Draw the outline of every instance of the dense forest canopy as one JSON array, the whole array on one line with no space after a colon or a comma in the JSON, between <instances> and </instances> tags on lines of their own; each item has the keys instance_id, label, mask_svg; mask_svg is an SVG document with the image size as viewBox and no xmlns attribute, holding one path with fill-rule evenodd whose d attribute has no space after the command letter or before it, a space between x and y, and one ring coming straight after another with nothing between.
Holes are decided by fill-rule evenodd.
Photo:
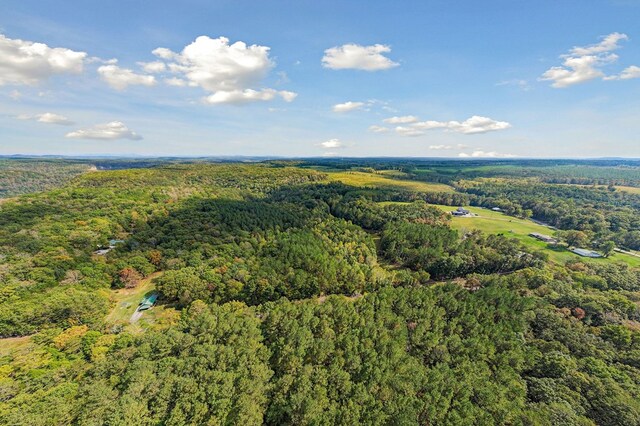
<instances>
[{"instance_id":1,"label":"dense forest canopy","mask_svg":"<svg viewBox=\"0 0 640 426\"><path fill-rule=\"evenodd\" d=\"M248 164L177 159L42 160L10 159L0 164L1 197L23 194L0 203L0 424L23 425L233 424L640 425L640 265L636 258L640 244L639 162L620 160L579 162L564 160L479 161L372 159L270 161ZM549 245L486 228L454 227L450 210L469 205L498 210L495 222L513 227L532 218L554 227L542 228L559 240ZM572 245L603 251L604 258L584 259L567 251ZM135 313L138 302L152 294L160 296L153 308ZM371 178L372 185L358 185L349 173ZM424 183L447 183L431 190ZM24 170L24 179L8 170Z\"/></svg>"}]
</instances>

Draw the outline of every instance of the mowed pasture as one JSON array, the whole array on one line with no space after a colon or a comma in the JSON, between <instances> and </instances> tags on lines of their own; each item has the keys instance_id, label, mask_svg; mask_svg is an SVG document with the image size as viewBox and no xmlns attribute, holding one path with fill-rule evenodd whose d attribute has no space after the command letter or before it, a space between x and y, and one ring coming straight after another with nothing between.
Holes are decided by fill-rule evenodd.
<instances>
[{"instance_id":1,"label":"mowed pasture","mask_svg":"<svg viewBox=\"0 0 640 426\"><path fill-rule=\"evenodd\" d=\"M640 194L640 187L622 186L615 186L616 190L626 192L633 194Z\"/></svg>"},{"instance_id":2,"label":"mowed pasture","mask_svg":"<svg viewBox=\"0 0 640 426\"><path fill-rule=\"evenodd\" d=\"M391 173L370 173L358 171L342 171L340 172L327 172L328 180L332 182L341 182L347 185L369 188L404 190L423 192L454 192L454 188L445 184L424 182L412 180L405 180L396 178L402 176L401 172Z\"/></svg>"},{"instance_id":3,"label":"mowed pasture","mask_svg":"<svg viewBox=\"0 0 640 426\"><path fill-rule=\"evenodd\" d=\"M626 192L632 194L636 194L636 195L640 194L640 187L626 186L619 185L615 185L614 187L616 191L622 192ZM554 185L570 186L574 186L588 188L595 188L603 190L609 188L605 185L598 185L576 184L556 184Z\"/></svg>"},{"instance_id":4,"label":"mowed pasture","mask_svg":"<svg viewBox=\"0 0 640 426\"><path fill-rule=\"evenodd\" d=\"M580 257L561 246L554 247L544 242L529 236L530 233L538 233L553 236L554 230L545 226L526 219L521 219L509 216L502 213L479 207L464 207L477 216L469 217L451 216L451 227L462 232L477 229L489 234L500 234L517 239L530 249L543 251L548 254L551 261L562 264L570 260L581 259L588 262L608 263L613 262L624 262L633 267L640 267L640 257L616 252L606 258L593 259ZM456 209L456 207L430 204L448 212Z\"/></svg>"}]
</instances>

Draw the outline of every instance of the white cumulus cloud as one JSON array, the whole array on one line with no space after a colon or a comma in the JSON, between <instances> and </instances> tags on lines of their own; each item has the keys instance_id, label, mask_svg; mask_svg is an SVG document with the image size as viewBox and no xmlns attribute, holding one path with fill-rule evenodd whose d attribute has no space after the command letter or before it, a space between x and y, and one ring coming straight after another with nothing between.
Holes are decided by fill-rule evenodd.
<instances>
[{"instance_id":1,"label":"white cumulus cloud","mask_svg":"<svg viewBox=\"0 0 640 426\"><path fill-rule=\"evenodd\" d=\"M384 119L383 122L391 124L400 124L413 123L419 120L418 119L418 118L414 116L410 115L408 116L396 116Z\"/></svg>"},{"instance_id":2,"label":"white cumulus cloud","mask_svg":"<svg viewBox=\"0 0 640 426\"><path fill-rule=\"evenodd\" d=\"M589 55L577 57L569 57L565 58L563 65L550 68L541 76L540 80L545 81L552 81L552 87L557 88L564 88L572 85L586 82L594 79L606 77L604 73L600 68L607 63L614 62L618 57L613 53L608 55Z\"/></svg>"},{"instance_id":3,"label":"white cumulus cloud","mask_svg":"<svg viewBox=\"0 0 640 426\"><path fill-rule=\"evenodd\" d=\"M550 81L553 88L564 88L596 79L613 80L635 78L634 73L635 66L631 66L627 68L619 75L613 75L607 76L603 70L604 67L617 61L619 56L611 52L620 48L619 41L628 40L628 35L619 33L613 33L603 37L601 42L593 45L582 47L574 47L566 54L560 56L563 60L562 66L553 66L543 73L539 80L544 81Z\"/></svg>"},{"instance_id":4,"label":"white cumulus cloud","mask_svg":"<svg viewBox=\"0 0 640 426\"><path fill-rule=\"evenodd\" d=\"M343 112L347 112L359 109L361 109L365 104L366 103L362 102L347 101L347 102L334 105L332 108L333 112L341 113Z\"/></svg>"},{"instance_id":5,"label":"white cumulus cloud","mask_svg":"<svg viewBox=\"0 0 640 426\"><path fill-rule=\"evenodd\" d=\"M640 78L640 67L636 66L629 66L622 71L619 75L614 75L605 77L604 80L626 80L631 79Z\"/></svg>"},{"instance_id":6,"label":"white cumulus cloud","mask_svg":"<svg viewBox=\"0 0 640 426\"><path fill-rule=\"evenodd\" d=\"M342 148L343 146L342 142L338 139L332 139L319 143L321 147L325 149L331 149Z\"/></svg>"},{"instance_id":7,"label":"white cumulus cloud","mask_svg":"<svg viewBox=\"0 0 640 426\"><path fill-rule=\"evenodd\" d=\"M625 80L623 79L627 79L640 78L640 67L636 66L631 66L627 68L620 74L619 78Z\"/></svg>"},{"instance_id":8,"label":"white cumulus cloud","mask_svg":"<svg viewBox=\"0 0 640 426\"><path fill-rule=\"evenodd\" d=\"M190 44L183 48L181 52L174 52L166 48L157 48L151 53L165 62L159 61L173 76L164 80L168 85L199 87L210 93L204 100L211 104L232 103L239 104L260 101L268 101L278 97L288 102L293 101L298 94L288 91L279 91L269 88L257 88L275 65L269 56L269 47L257 45L248 45L241 41L230 44L229 38L223 37L213 39L207 36L199 36ZM161 66L152 61L153 68L160 70Z\"/></svg>"},{"instance_id":9,"label":"white cumulus cloud","mask_svg":"<svg viewBox=\"0 0 640 426\"><path fill-rule=\"evenodd\" d=\"M54 75L67 73L76 74L81 73L87 53L75 51L65 48L52 48L45 44L17 39L12 39L0 34L0 85L35 85Z\"/></svg>"},{"instance_id":10,"label":"white cumulus cloud","mask_svg":"<svg viewBox=\"0 0 640 426\"><path fill-rule=\"evenodd\" d=\"M484 133L492 131L504 130L511 127L510 123L502 121L497 121L487 117L477 116L472 116L463 122L451 121L448 122L446 127L456 132L467 134L471 134Z\"/></svg>"},{"instance_id":11,"label":"white cumulus cloud","mask_svg":"<svg viewBox=\"0 0 640 426\"><path fill-rule=\"evenodd\" d=\"M599 43L584 47L574 47L570 52L571 55L578 56L582 56L596 54L613 51L619 48L618 42L624 40L628 40L628 36L625 34L615 32L603 37L601 42Z\"/></svg>"},{"instance_id":12,"label":"white cumulus cloud","mask_svg":"<svg viewBox=\"0 0 640 426\"><path fill-rule=\"evenodd\" d=\"M322 60L322 65L326 68L337 70L340 69L356 69L370 71L384 70L398 66L399 64L391 60L382 54L392 51L388 45L377 44L369 46L364 46L350 43L343 45L330 48L325 50Z\"/></svg>"},{"instance_id":13,"label":"white cumulus cloud","mask_svg":"<svg viewBox=\"0 0 640 426\"><path fill-rule=\"evenodd\" d=\"M33 115L21 115L17 116L18 119L25 120L34 120L42 123L64 125L71 125L75 123L65 116L53 113L47 112L46 113Z\"/></svg>"},{"instance_id":14,"label":"white cumulus cloud","mask_svg":"<svg viewBox=\"0 0 640 426\"><path fill-rule=\"evenodd\" d=\"M105 124L99 124L89 128L77 130L66 134L66 138L85 139L108 140L122 139L139 140L143 138L131 130L123 123L119 121L113 121Z\"/></svg>"},{"instance_id":15,"label":"white cumulus cloud","mask_svg":"<svg viewBox=\"0 0 640 426\"><path fill-rule=\"evenodd\" d=\"M116 65L103 65L98 68L98 73L104 81L108 83L112 87L117 90L123 90L132 85L153 86L157 84L155 77L151 75L138 74L129 69L123 68Z\"/></svg>"},{"instance_id":16,"label":"white cumulus cloud","mask_svg":"<svg viewBox=\"0 0 640 426\"><path fill-rule=\"evenodd\" d=\"M160 58L170 60L169 69L174 72L184 75L186 79L210 92L236 90L248 87L260 82L274 65L269 56L269 47L254 45L248 46L243 42L239 41L229 45L229 39L222 37L214 39L207 36L201 36L184 48L181 53L175 53L163 48L154 49L153 53Z\"/></svg>"}]
</instances>

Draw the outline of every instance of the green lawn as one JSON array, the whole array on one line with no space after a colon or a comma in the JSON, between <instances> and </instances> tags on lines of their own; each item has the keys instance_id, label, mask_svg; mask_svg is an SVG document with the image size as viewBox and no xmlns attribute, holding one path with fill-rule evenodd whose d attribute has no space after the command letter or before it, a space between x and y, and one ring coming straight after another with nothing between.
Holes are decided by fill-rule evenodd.
<instances>
[{"instance_id":1,"label":"green lawn","mask_svg":"<svg viewBox=\"0 0 640 426\"><path fill-rule=\"evenodd\" d=\"M361 187L417 191L424 192L455 192L451 186L444 184L423 182L419 181L396 179L392 177L402 177L402 173L395 171L384 171L383 174L361 172L357 171L344 171L340 172L326 172L328 176L328 180L332 182L341 182L348 185Z\"/></svg>"},{"instance_id":2,"label":"green lawn","mask_svg":"<svg viewBox=\"0 0 640 426\"><path fill-rule=\"evenodd\" d=\"M517 239L532 249L545 251L552 261L563 264L568 260L579 258L580 257L562 247L553 248L547 244L527 235L534 232L549 235L553 235L554 230L529 220L515 218L501 213L478 207L464 207L478 216L474 217L451 217L451 227L462 231L467 230L478 229L491 234L502 234ZM621 253L614 253L608 258L591 259L581 258L586 261L599 263L624 262L634 267L640 267L640 258ZM452 211L455 207L440 205L433 205L447 212Z\"/></svg>"}]
</instances>

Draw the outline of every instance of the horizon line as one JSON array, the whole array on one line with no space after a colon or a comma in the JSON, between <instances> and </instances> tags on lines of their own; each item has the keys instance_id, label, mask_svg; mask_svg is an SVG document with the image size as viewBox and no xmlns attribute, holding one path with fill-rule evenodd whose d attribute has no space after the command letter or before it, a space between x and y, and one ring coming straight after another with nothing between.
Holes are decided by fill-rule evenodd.
<instances>
[{"instance_id":1,"label":"horizon line","mask_svg":"<svg viewBox=\"0 0 640 426\"><path fill-rule=\"evenodd\" d=\"M240 154L218 155L150 155L128 154L94 154L78 155L56 154L0 154L0 159L16 158L53 158L76 159L192 159L250 159L273 160L341 160L364 159L396 159L400 160L405 159L412 160L454 160L465 161L476 160L489 161L493 160L508 161L531 160L613 160L640 161L640 157L622 157L618 156L608 157L519 157L439 157L413 156L296 156L274 155L246 155Z\"/></svg>"}]
</instances>

